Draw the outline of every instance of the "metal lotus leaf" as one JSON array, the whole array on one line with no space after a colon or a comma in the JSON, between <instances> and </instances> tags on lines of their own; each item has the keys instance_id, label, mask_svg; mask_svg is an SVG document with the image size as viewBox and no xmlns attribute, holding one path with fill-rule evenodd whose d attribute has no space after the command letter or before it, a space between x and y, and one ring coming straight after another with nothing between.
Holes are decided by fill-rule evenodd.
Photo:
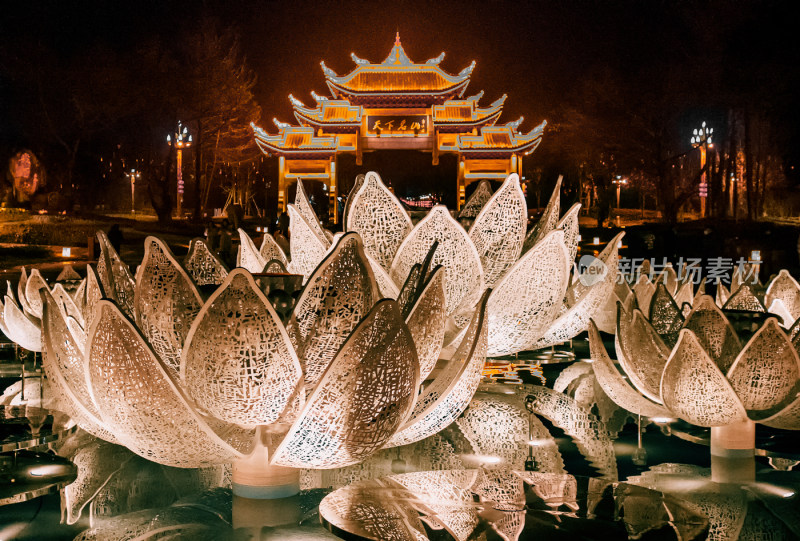
<instances>
[{"instance_id":1,"label":"metal lotus leaf","mask_svg":"<svg viewBox=\"0 0 800 541\"><path fill-rule=\"evenodd\" d=\"M164 242L154 237L148 237L145 242L145 253L142 263L137 272L134 305L135 322L155 352L175 374L179 370L182 348L192 323L203 304L203 300L196 286L184 268L180 265Z\"/></svg>"},{"instance_id":2,"label":"metal lotus leaf","mask_svg":"<svg viewBox=\"0 0 800 541\"><path fill-rule=\"evenodd\" d=\"M376 261L385 269L389 269L396 253L403 240L413 228L411 220L400 202L386 187L377 173L369 172L354 195L347 214L346 230L359 233L364 242L366 253Z\"/></svg>"},{"instance_id":3,"label":"metal lotus leaf","mask_svg":"<svg viewBox=\"0 0 800 541\"><path fill-rule=\"evenodd\" d=\"M788 312L792 323L800 317L800 285L789 273L786 269L782 269L779 273L769 284L766 291L764 306L771 307L775 301L780 301Z\"/></svg>"},{"instance_id":4,"label":"metal lotus leaf","mask_svg":"<svg viewBox=\"0 0 800 541\"><path fill-rule=\"evenodd\" d=\"M239 228L238 232L240 240L240 246L237 259L237 266L247 269L250 273L260 273L264 268L268 260L262 256L259 249L257 249L253 241L250 237L243 229Z\"/></svg>"},{"instance_id":5,"label":"metal lotus leaf","mask_svg":"<svg viewBox=\"0 0 800 541\"><path fill-rule=\"evenodd\" d=\"M100 254L97 265L97 273L104 290L109 299L114 300L128 316L133 316L135 300L135 281L127 264L124 263L111 244L106 234L98 230L97 235L100 248Z\"/></svg>"},{"instance_id":6,"label":"metal lotus leaf","mask_svg":"<svg viewBox=\"0 0 800 541\"><path fill-rule=\"evenodd\" d=\"M523 246L523 253L531 248L541 240L552 230L556 227L560 213L560 187L564 176L559 176L549 201L540 219L531 229L526 235Z\"/></svg>"},{"instance_id":7,"label":"metal lotus leaf","mask_svg":"<svg viewBox=\"0 0 800 541\"><path fill-rule=\"evenodd\" d=\"M181 379L198 405L214 417L232 423L251 425L274 423L286 409L302 378L302 371L297 356L279 317L250 274L242 269L235 269L211 296L200 311L188 334L181 362Z\"/></svg>"},{"instance_id":8,"label":"metal lotus leaf","mask_svg":"<svg viewBox=\"0 0 800 541\"><path fill-rule=\"evenodd\" d=\"M402 243L393 261L390 274L395 283L401 283L408 275L413 265L423 261L433 243L438 241L439 245L433 257L432 265L443 265L447 271L445 286L447 312L452 315L463 301L483 289L484 275L480 257L471 240L460 224L452 218L446 207L439 205L434 207L424 219L420 221Z\"/></svg>"},{"instance_id":9,"label":"metal lotus leaf","mask_svg":"<svg viewBox=\"0 0 800 541\"><path fill-rule=\"evenodd\" d=\"M527 225L527 204L516 174L511 174L478 214L469 231L469 236L473 242L483 265L485 283L491 288L508 269L512 267L521 254Z\"/></svg>"},{"instance_id":10,"label":"metal lotus leaf","mask_svg":"<svg viewBox=\"0 0 800 541\"><path fill-rule=\"evenodd\" d=\"M285 269L288 265L288 261L285 253L271 234L265 232L263 236L262 243L259 250L262 259L267 262L274 260L279 260Z\"/></svg>"},{"instance_id":11,"label":"metal lotus leaf","mask_svg":"<svg viewBox=\"0 0 800 541\"><path fill-rule=\"evenodd\" d=\"M379 301L351 334L320 378L295 422L271 459L271 463L280 466L326 468L345 466L362 460L376 451L394 434L407 415L414 402L419 384L419 365L412 337L404 324L399 307L394 300Z\"/></svg>"},{"instance_id":12,"label":"metal lotus leaf","mask_svg":"<svg viewBox=\"0 0 800 541\"><path fill-rule=\"evenodd\" d=\"M190 244L189 250L184 260L184 267L197 286L218 285L224 281L228 274L228 268L208 247L206 243L200 239L193 239Z\"/></svg>"},{"instance_id":13,"label":"metal lotus leaf","mask_svg":"<svg viewBox=\"0 0 800 541\"><path fill-rule=\"evenodd\" d=\"M466 218L475 218L492 196L492 190L490 182L486 180L481 180L478 185L468 199L467 199L458 216L459 219Z\"/></svg>"}]
</instances>

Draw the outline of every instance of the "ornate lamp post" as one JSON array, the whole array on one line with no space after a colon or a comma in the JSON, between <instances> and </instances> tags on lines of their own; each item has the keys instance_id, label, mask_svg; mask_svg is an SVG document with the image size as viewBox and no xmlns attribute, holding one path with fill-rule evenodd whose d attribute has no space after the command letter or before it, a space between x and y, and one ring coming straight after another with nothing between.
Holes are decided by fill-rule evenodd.
<instances>
[{"instance_id":1,"label":"ornate lamp post","mask_svg":"<svg viewBox=\"0 0 800 541\"><path fill-rule=\"evenodd\" d=\"M612 180L612 184L616 185L616 207L619 212L620 206L620 195L622 186L627 185L628 179L626 178L622 178L619 174Z\"/></svg>"},{"instance_id":2,"label":"ornate lamp post","mask_svg":"<svg viewBox=\"0 0 800 541\"><path fill-rule=\"evenodd\" d=\"M702 174L699 192L701 203L700 213L701 217L705 217L706 211L707 184L706 175L704 170L706 163L706 157L708 148L713 148L712 138L713 128L708 127L706 122L703 120L701 128L693 130L693 136L690 141L694 148L699 148L701 155L701 168Z\"/></svg>"},{"instance_id":3,"label":"ornate lamp post","mask_svg":"<svg viewBox=\"0 0 800 541\"><path fill-rule=\"evenodd\" d=\"M192 146L192 136L188 133L188 129L179 122L177 130L173 136L167 135L167 141L170 146L174 145L177 152L176 156L177 162L177 215L180 219L182 215L182 202L184 190L184 185L182 175L182 149Z\"/></svg>"},{"instance_id":4,"label":"ornate lamp post","mask_svg":"<svg viewBox=\"0 0 800 541\"><path fill-rule=\"evenodd\" d=\"M141 178L140 172L132 168L129 173L124 173L128 178L130 182L131 190L131 213L135 215L135 184L136 180Z\"/></svg>"}]
</instances>

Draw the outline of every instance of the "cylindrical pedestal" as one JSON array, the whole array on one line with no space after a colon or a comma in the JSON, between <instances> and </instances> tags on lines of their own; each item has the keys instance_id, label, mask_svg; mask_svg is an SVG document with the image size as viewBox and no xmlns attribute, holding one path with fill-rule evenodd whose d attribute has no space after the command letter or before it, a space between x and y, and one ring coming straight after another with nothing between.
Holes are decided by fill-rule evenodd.
<instances>
[{"instance_id":1,"label":"cylindrical pedestal","mask_svg":"<svg viewBox=\"0 0 800 541\"><path fill-rule=\"evenodd\" d=\"M301 515L300 496L269 500L261 499L251 499L238 496L234 494L232 510L233 529L248 529L258 533L264 527L272 528L285 525L298 525ZM254 538L259 538L258 534Z\"/></svg>"},{"instance_id":2,"label":"cylindrical pedestal","mask_svg":"<svg viewBox=\"0 0 800 541\"><path fill-rule=\"evenodd\" d=\"M711 428L711 451L712 481L720 483L744 483L753 481L755 477L755 422L747 421L724 426Z\"/></svg>"},{"instance_id":3,"label":"cylindrical pedestal","mask_svg":"<svg viewBox=\"0 0 800 541\"><path fill-rule=\"evenodd\" d=\"M233 463L232 480L232 488L234 495L251 499L273 499L286 498L297 494L300 489L299 480L300 469L269 465L268 448L258 444L250 455Z\"/></svg>"}]
</instances>

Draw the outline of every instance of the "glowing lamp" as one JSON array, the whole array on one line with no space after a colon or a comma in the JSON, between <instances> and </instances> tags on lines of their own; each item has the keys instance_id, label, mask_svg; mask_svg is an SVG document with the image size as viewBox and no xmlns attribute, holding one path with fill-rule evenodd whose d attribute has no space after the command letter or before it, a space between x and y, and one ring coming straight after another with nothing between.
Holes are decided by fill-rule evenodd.
<instances>
[{"instance_id":1,"label":"glowing lamp","mask_svg":"<svg viewBox=\"0 0 800 541\"><path fill-rule=\"evenodd\" d=\"M69 247L62 247L62 254L61 252L62 257L70 257L71 255L71 248Z\"/></svg>"}]
</instances>

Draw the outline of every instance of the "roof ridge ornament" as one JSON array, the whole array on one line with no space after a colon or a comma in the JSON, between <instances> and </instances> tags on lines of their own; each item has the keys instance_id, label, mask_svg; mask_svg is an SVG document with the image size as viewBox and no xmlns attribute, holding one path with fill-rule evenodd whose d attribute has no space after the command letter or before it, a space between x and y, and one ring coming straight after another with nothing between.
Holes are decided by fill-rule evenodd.
<instances>
[{"instance_id":1,"label":"roof ridge ornament","mask_svg":"<svg viewBox=\"0 0 800 541\"><path fill-rule=\"evenodd\" d=\"M323 71L326 77L330 78L334 78L338 77L336 73L333 70L326 66L324 61L321 61L320 64Z\"/></svg>"},{"instance_id":2,"label":"roof ridge ornament","mask_svg":"<svg viewBox=\"0 0 800 541\"><path fill-rule=\"evenodd\" d=\"M311 93L312 98L319 104L319 103L324 102L329 100L329 98L325 96L317 94L316 92L312 90Z\"/></svg>"},{"instance_id":3,"label":"roof ridge ornament","mask_svg":"<svg viewBox=\"0 0 800 541\"><path fill-rule=\"evenodd\" d=\"M517 120L509 122L505 124L506 127L510 127L515 133L517 131L524 120L524 116L520 116Z\"/></svg>"},{"instance_id":4,"label":"roof ridge ornament","mask_svg":"<svg viewBox=\"0 0 800 541\"><path fill-rule=\"evenodd\" d=\"M476 61L473 60L470 65L464 68L458 75L460 77L465 77L471 75L472 71L473 71L475 66L476 66Z\"/></svg>"},{"instance_id":5,"label":"roof ridge ornament","mask_svg":"<svg viewBox=\"0 0 800 541\"><path fill-rule=\"evenodd\" d=\"M466 101L473 101L477 103L483 96L484 94L484 90L482 90L478 93L470 96L466 98ZM505 93L504 96L505 98Z\"/></svg>"},{"instance_id":6,"label":"roof ridge ornament","mask_svg":"<svg viewBox=\"0 0 800 541\"><path fill-rule=\"evenodd\" d=\"M363 59L351 52L351 57L352 61L358 65L370 65L369 61L365 59Z\"/></svg>"},{"instance_id":7,"label":"roof ridge ornament","mask_svg":"<svg viewBox=\"0 0 800 541\"><path fill-rule=\"evenodd\" d=\"M491 107L495 107L499 106L503 104L507 98L507 94L504 93L501 97L494 101L490 106ZM521 122L524 117L519 118L519 122Z\"/></svg>"},{"instance_id":8,"label":"roof ridge ornament","mask_svg":"<svg viewBox=\"0 0 800 541\"><path fill-rule=\"evenodd\" d=\"M429 59L424 63L427 65L438 65L442 62L445 57L445 52L440 53L437 57L436 57Z\"/></svg>"},{"instance_id":9,"label":"roof ridge ornament","mask_svg":"<svg viewBox=\"0 0 800 541\"><path fill-rule=\"evenodd\" d=\"M385 65L395 64L406 65L413 65L413 63L406 54L400 41L399 30L396 34L396 40L389 54L382 64Z\"/></svg>"},{"instance_id":10,"label":"roof ridge ornament","mask_svg":"<svg viewBox=\"0 0 800 541\"><path fill-rule=\"evenodd\" d=\"M528 134L529 136L532 135L538 135L542 133L543 133L544 129L547 125L547 121L543 120L541 124L532 129Z\"/></svg>"},{"instance_id":11,"label":"roof ridge ornament","mask_svg":"<svg viewBox=\"0 0 800 541\"><path fill-rule=\"evenodd\" d=\"M306 108L305 105L291 94L289 94L289 99L293 106L297 108L297 107L302 108Z\"/></svg>"},{"instance_id":12,"label":"roof ridge ornament","mask_svg":"<svg viewBox=\"0 0 800 541\"><path fill-rule=\"evenodd\" d=\"M273 122L279 130L283 130L291 127L292 126L288 123L282 122L277 119L277 118L273 117Z\"/></svg>"}]
</instances>

